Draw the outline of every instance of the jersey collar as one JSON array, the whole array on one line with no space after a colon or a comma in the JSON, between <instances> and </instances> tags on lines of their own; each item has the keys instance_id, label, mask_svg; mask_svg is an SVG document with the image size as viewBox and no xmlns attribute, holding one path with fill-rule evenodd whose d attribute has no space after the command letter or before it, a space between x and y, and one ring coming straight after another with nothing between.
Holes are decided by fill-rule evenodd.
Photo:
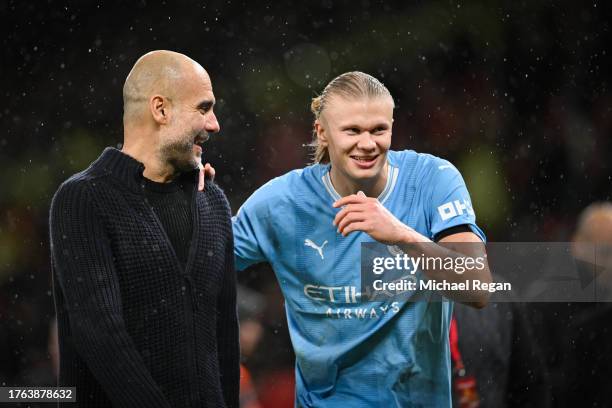
<instances>
[{"instance_id":1,"label":"jersey collar","mask_svg":"<svg viewBox=\"0 0 612 408\"><path fill-rule=\"evenodd\" d=\"M399 168L395 167L388 159L388 169L387 180L385 186L383 190L378 197L378 199L383 205L387 199L388 199L395 187L399 173ZM338 201L341 197L338 193L333 186L330 175L330 170L331 166L327 165L321 178L324 185L327 191L334 201Z\"/></svg>"}]
</instances>

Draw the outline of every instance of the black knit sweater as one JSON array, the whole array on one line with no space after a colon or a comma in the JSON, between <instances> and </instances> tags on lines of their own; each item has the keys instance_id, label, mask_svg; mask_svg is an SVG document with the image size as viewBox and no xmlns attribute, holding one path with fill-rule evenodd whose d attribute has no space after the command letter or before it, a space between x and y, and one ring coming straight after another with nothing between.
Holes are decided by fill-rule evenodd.
<instances>
[{"instance_id":1,"label":"black knit sweater","mask_svg":"<svg viewBox=\"0 0 612 408\"><path fill-rule=\"evenodd\" d=\"M186 269L182 269L166 234L143 194L143 164L115 149L108 147L89 168L73 176L61 185L53 199L50 214L51 253L60 350L60 386L76 386L77 405L83 407L238 407L239 356L233 245L229 206L223 193L216 185L207 182L205 191L192 194L193 233Z\"/></svg>"},{"instance_id":2,"label":"black knit sweater","mask_svg":"<svg viewBox=\"0 0 612 408\"><path fill-rule=\"evenodd\" d=\"M145 186L144 191L145 197L161 223L183 269L185 269L187 263L191 242L193 227L193 218L191 210L191 196L194 189L190 175L177 177L177 180L167 183L158 183L144 178Z\"/></svg>"}]
</instances>

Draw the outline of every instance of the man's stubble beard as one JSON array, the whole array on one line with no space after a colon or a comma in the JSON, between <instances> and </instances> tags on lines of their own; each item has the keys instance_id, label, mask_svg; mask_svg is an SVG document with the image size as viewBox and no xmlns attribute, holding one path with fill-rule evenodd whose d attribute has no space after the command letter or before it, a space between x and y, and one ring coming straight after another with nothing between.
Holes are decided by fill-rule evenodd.
<instances>
[{"instance_id":1,"label":"man's stubble beard","mask_svg":"<svg viewBox=\"0 0 612 408\"><path fill-rule=\"evenodd\" d=\"M182 141L175 141L164 146L160 151L160 157L162 161L168 163L173 166L176 172L181 173L193 171L198 168L198 161L193 151L193 137L182 138Z\"/></svg>"}]
</instances>

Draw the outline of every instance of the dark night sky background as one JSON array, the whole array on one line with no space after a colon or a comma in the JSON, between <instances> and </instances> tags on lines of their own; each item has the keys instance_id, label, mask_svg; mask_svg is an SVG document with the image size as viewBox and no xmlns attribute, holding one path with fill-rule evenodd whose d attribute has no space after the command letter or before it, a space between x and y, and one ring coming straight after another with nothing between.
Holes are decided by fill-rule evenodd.
<instances>
[{"instance_id":1,"label":"dark night sky background","mask_svg":"<svg viewBox=\"0 0 612 408\"><path fill-rule=\"evenodd\" d=\"M604 2L543 1L473 2L439 1L435 2L325 1L308 3L292 2L117 2L4 1L0 3L1 29L0 194L0 383L44 383L49 370L46 346L47 327L53 315L49 271L47 214L50 200L60 182L88 165L105 146L121 144L122 84L137 57L153 49L170 49L190 55L207 69L213 81L221 132L211 137L204 155L217 169L217 182L225 189L234 211L251 192L270 178L308 163L308 151L301 146L311 140L310 100L337 74L354 69L368 72L384 82L396 99L393 148L425 151L450 159L461 170L471 191L479 222L491 241L562 241L570 239L578 212L593 201L611 200L612 114L610 9ZM271 273L256 271L244 282L258 289L273 285ZM284 316L276 311L265 325L272 331L284 328ZM284 356L278 361L292 363L285 337Z\"/></svg>"}]
</instances>

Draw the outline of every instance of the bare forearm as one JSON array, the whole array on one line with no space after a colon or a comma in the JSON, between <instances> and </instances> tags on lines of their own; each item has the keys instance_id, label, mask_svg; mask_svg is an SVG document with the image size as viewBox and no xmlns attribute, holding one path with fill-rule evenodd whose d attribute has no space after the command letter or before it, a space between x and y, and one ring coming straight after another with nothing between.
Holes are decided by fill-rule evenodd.
<instances>
[{"instance_id":1,"label":"bare forearm","mask_svg":"<svg viewBox=\"0 0 612 408\"><path fill-rule=\"evenodd\" d=\"M403 252L412 257L420 257L427 261L421 269L427 278L436 281L445 281L452 284L466 284L467 290L442 292L447 298L478 307L483 307L486 303L490 294L487 290L474 290L472 283L476 281L485 285L493 282L486 258L486 250L484 244L473 233L450 235L447 240L435 243L412 229L407 228L397 245ZM453 265L449 269L447 265Z\"/></svg>"}]
</instances>

